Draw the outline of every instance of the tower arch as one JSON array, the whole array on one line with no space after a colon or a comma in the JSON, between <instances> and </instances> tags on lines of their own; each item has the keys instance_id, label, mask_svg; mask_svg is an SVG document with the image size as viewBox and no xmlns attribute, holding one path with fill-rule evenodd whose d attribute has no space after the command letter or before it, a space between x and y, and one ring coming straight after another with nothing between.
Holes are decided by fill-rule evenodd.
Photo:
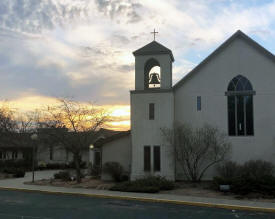
<instances>
[{"instance_id":1,"label":"tower arch","mask_svg":"<svg viewBox=\"0 0 275 219\"><path fill-rule=\"evenodd\" d=\"M158 88L160 87L161 73L161 68L160 64L157 59L153 58L151 58L147 60L144 66L144 88L146 89L151 88ZM159 81L159 84L155 83L152 83L152 79L153 77ZM155 69L158 71L153 71L151 70ZM152 84L154 86L149 86ZM158 69L155 68L158 67ZM157 84L157 87L156 86Z\"/></svg>"}]
</instances>

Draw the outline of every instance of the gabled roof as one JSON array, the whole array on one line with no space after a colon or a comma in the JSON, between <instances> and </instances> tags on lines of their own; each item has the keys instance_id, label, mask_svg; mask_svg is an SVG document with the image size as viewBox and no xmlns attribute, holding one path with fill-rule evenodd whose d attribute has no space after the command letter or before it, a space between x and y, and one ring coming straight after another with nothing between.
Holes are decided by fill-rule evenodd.
<instances>
[{"instance_id":1,"label":"gabled roof","mask_svg":"<svg viewBox=\"0 0 275 219\"><path fill-rule=\"evenodd\" d=\"M107 143L121 138L127 136L131 134L131 131L129 130L127 131L121 131L118 133L113 135L106 138L101 138L97 140L94 144L95 147L100 147Z\"/></svg>"},{"instance_id":2,"label":"gabled roof","mask_svg":"<svg viewBox=\"0 0 275 219\"><path fill-rule=\"evenodd\" d=\"M174 58L171 50L161 44L156 41L152 41L152 42L137 50L133 52L133 54L134 56L145 55L165 54L169 54L173 62L174 60Z\"/></svg>"},{"instance_id":3,"label":"gabled roof","mask_svg":"<svg viewBox=\"0 0 275 219\"><path fill-rule=\"evenodd\" d=\"M194 74L197 72L213 58L224 50L227 46L231 44L235 39L240 38L244 39L247 43L260 52L268 58L275 62L275 56L270 52L255 41L249 37L240 30L238 30L228 39L222 44L213 52L207 57L198 65L192 70L184 77L172 87L175 89L179 87L182 84L189 78Z\"/></svg>"}]
</instances>

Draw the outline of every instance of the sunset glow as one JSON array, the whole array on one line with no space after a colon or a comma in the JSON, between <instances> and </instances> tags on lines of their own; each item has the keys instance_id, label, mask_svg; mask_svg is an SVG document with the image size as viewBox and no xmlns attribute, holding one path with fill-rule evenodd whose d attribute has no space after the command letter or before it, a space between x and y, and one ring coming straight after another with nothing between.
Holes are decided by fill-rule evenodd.
<instances>
[{"instance_id":1,"label":"sunset glow","mask_svg":"<svg viewBox=\"0 0 275 219\"><path fill-rule=\"evenodd\" d=\"M130 128L130 106L128 105L93 105L93 107L97 107L102 108L107 111L111 121L106 123L104 127L109 129L116 130L129 130ZM24 113L42 109L48 106L52 106L57 104L57 100L56 98L52 98L39 96L29 96L21 98L15 100L7 101L1 101L0 104L3 104L4 102L14 109L18 109L19 111ZM87 103L82 103L85 104L89 104Z\"/></svg>"}]
</instances>

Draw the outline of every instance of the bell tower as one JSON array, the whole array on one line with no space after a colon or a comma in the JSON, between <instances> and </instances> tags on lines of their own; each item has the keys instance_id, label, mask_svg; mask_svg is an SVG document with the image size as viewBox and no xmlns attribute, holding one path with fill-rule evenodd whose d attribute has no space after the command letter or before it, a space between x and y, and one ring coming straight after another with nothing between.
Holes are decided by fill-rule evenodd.
<instances>
[{"instance_id":1,"label":"bell tower","mask_svg":"<svg viewBox=\"0 0 275 219\"><path fill-rule=\"evenodd\" d=\"M171 50L165 47L156 41L152 41L152 42L141 48L133 52L135 59L135 90L144 90L150 88L168 89L172 87L172 65L174 58ZM158 74L153 74L157 72L150 72L151 68L158 66L160 70ZM152 85L155 83L155 86L152 87L149 85L152 84ZM158 84L160 86L156 86Z\"/></svg>"},{"instance_id":2,"label":"bell tower","mask_svg":"<svg viewBox=\"0 0 275 219\"><path fill-rule=\"evenodd\" d=\"M164 137L161 132L161 128L173 128L174 120L174 95L172 87L172 65L174 58L171 50L157 42L155 40L132 53L135 57L135 90L130 91L131 105L131 129L132 149L131 180L149 175L160 175L172 180L176 179L175 178L174 157L172 156L173 150L170 145L165 142Z\"/></svg>"}]
</instances>

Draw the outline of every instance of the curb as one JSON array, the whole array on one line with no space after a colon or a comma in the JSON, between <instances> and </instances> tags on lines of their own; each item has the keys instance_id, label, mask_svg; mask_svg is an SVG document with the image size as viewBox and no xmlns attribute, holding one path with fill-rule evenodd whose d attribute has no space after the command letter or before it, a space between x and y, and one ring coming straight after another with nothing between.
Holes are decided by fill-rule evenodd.
<instances>
[{"instance_id":1,"label":"curb","mask_svg":"<svg viewBox=\"0 0 275 219\"><path fill-rule=\"evenodd\" d=\"M251 211L264 212L275 213L275 208L254 207L250 206L235 205L225 204L217 204L213 203L189 201L175 200L164 199L152 198L146 198L131 196L110 195L98 194L86 194L82 193L66 192L55 191L39 190L34 189L16 188L4 187L0 187L0 190L17 191L30 192L34 192L50 194L63 195L70 195L79 196L92 197L99 198L112 199L129 200L146 202L159 203L165 203L181 205L196 206L202 207L219 208L233 210Z\"/></svg>"}]
</instances>

